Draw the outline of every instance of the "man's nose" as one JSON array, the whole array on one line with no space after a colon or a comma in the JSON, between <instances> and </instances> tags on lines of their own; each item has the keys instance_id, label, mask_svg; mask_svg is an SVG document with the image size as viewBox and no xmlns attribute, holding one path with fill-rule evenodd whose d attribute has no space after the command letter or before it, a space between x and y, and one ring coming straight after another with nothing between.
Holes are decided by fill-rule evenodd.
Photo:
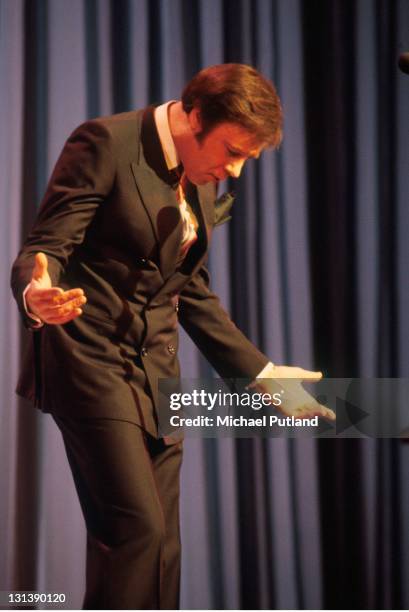
<instances>
[{"instance_id":1,"label":"man's nose","mask_svg":"<svg viewBox=\"0 0 409 612\"><path fill-rule=\"evenodd\" d=\"M225 169L229 176L233 178L238 178L244 165L245 161L245 159L236 159L238 160L230 161L227 165L226 163Z\"/></svg>"}]
</instances>

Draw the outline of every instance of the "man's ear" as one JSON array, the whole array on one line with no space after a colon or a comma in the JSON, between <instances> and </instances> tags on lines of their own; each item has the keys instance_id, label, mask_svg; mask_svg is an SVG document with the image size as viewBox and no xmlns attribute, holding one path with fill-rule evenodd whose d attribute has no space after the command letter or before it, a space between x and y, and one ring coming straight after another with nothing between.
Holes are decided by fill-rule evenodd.
<instances>
[{"instance_id":1,"label":"man's ear","mask_svg":"<svg viewBox=\"0 0 409 612\"><path fill-rule=\"evenodd\" d=\"M195 136L201 133L202 129L201 117L200 110L196 107L194 107L190 112L188 116L189 123L192 131Z\"/></svg>"}]
</instances>

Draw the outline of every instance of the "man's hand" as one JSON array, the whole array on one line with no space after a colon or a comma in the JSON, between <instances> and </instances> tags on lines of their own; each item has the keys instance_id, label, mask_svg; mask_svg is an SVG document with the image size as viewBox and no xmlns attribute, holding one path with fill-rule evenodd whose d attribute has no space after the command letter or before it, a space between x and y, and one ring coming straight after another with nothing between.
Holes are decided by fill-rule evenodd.
<instances>
[{"instance_id":1,"label":"man's hand","mask_svg":"<svg viewBox=\"0 0 409 612\"><path fill-rule=\"evenodd\" d=\"M48 261L45 253L37 253L35 257L35 264L30 285L25 297L29 312L40 318L43 323L58 325L63 324L68 322L82 314L81 306L86 303L86 298L82 289L77 288L66 291L58 287L52 287L51 281L48 271Z\"/></svg>"},{"instance_id":2,"label":"man's hand","mask_svg":"<svg viewBox=\"0 0 409 612\"><path fill-rule=\"evenodd\" d=\"M333 410L322 405L302 387L302 382L318 382L323 377L321 372L309 371L299 367L281 366L270 364L263 373L263 378L258 378L251 384L249 388L260 388L271 395L279 393L282 401L280 406L276 406L279 411L286 416L293 416L296 418L310 418L314 416L322 417L331 421L335 420L336 416Z\"/></svg>"}]
</instances>

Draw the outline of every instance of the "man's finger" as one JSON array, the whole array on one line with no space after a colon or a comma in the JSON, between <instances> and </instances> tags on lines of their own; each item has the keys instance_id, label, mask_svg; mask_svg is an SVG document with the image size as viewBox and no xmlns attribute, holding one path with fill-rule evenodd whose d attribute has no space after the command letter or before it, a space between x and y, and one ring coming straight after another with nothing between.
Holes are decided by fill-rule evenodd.
<instances>
[{"instance_id":1,"label":"man's finger","mask_svg":"<svg viewBox=\"0 0 409 612\"><path fill-rule=\"evenodd\" d=\"M41 318L56 317L64 317L68 315L72 312L77 308L79 308L85 304L87 300L86 300L85 296L80 296L61 305L49 305L40 309L40 314Z\"/></svg>"},{"instance_id":2,"label":"man's finger","mask_svg":"<svg viewBox=\"0 0 409 612\"><path fill-rule=\"evenodd\" d=\"M51 316L44 320L47 324L57 325L61 325L66 323L76 318L82 314L82 310L79 308L74 309L69 315L53 317Z\"/></svg>"},{"instance_id":3,"label":"man's finger","mask_svg":"<svg viewBox=\"0 0 409 612\"><path fill-rule=\"evenodd\" d=\"M84 291L80 288L74 288L76 289L71 289L55 296L53 299L53 303L56 305L61 305L71 301L77 299L85 298ZM86 302L81 302L84 303Z\"/></svg>"},{"instance_id":4,"label":"man's finger","mask_svg":"<svg viewBox=\"0 0 409 612\"><path fill-rule=\"evenodd\" d=\"M332 421L336 420L336 416L334 411L330 409L323 405L319 404L319 402L316 402L313 404L305 407L305 412L304 416L316 416L324 418L328 420Z\"/></svg>"},{"instance_id":5,"label":"man's finger","mask_svg":"<svg viewBox=\"0 0 409 612\"><path fill-rule=\"evenodd\" d=\"M58 305L63 304L69 301L83 296L84 294L83 290L79 288L66 291L58 287L54 287L49 289L37 289L32 292L31 296L32 300L39 304L43 303L53 305Z\"/></svg>"},{"instance_id":6,"label":"man's finger","mask_svg":"<svg viewBox=\"0 0 409 612\"><path fill-rule=\"evenodd\" d=\"M329 420L333 421L336 420L336 415L334 411L328 408L325 408L325 414L322 415Z\"/></svg>"},{"instance_id":7,"label":"man's finger","mask_svg":"<svg viewBox=\"0 0 409 612\"><path fill-rule=\"evenodd\" d=\"M40 252L35 255L35 263L33 273L33 279L38 281L43 278L43 276L47 273L48 269L48 262L47 258L45 254Z\"/></svg>"},{"instance_id":8,"label":"man's finger","mask_svg":"<svg viewBox=\"0 0 409 612\"><path fill-rule=\"evenodd\" d=\"M314 381L318 381L321 380L323 376L322 372L318 371L312 371L301 369L300 370L300 378L304 380Z\"/></svg>"},{"instance_id":9,"label":"man's finger","mask_svg":"<svg viewBox=\"0 0 409 612\"><path fill-rule=\"evenodd\" d=\"M30 301L37 303L44 302L48 302L52 300L58 296L64 293L63 289L56 287L47 289L37 288L32 288L30 291Z\"/></svg>"}]
</instances>

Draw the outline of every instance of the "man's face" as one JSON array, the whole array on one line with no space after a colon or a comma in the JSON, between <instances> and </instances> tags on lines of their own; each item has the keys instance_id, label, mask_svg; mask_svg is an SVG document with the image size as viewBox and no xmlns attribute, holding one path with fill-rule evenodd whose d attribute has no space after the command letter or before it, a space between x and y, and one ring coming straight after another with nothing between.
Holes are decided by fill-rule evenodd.
<instances>
[{"instance_id":1,"label":"man's face","mask_svg":"<svg viewBox=\"0 0 409 612\"><path fill-rule=\"evenodd\" d=\"M249 158L257 158L263 148L256 140L253 135L237 124L229 123L223 123L218 125L201 140L196 137L201 131L200 121L195 108L189 115L189 120L191 127L191 137L185 140L185 145L180 153L185 172L189 180L197 185L224 180L229 177L238 178L245 163Z\"/></svg>"}]
</instances>

